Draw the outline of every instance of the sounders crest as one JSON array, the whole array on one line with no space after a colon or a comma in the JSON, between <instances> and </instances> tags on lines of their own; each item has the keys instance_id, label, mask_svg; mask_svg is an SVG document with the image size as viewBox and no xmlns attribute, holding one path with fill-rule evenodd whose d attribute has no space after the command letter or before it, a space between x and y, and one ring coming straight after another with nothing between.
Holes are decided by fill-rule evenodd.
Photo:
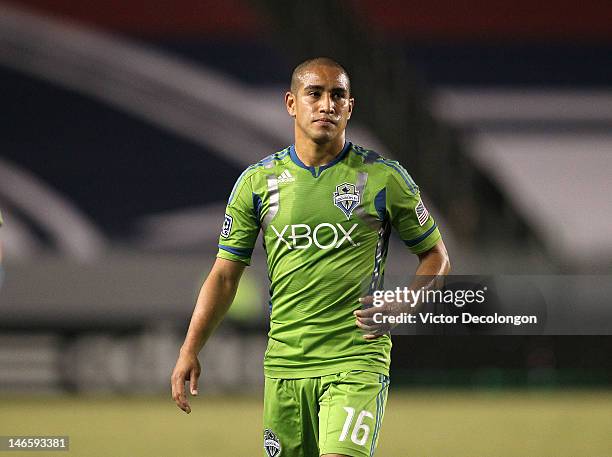
<instances>
[{"instance_id":1,"label":"sounders crest","mask_svg":"<svg viewBox=\"0 0 612 457\"><path fill-rule=\"evenodd\" d=\"M360 202L360 194L355 185L346 182L336 186L336 190L333 195L333 202L346 216L349 220L353 211L358 205Z\"/></svg>"},{"instance_id":2,"label":"sounders crest","mask_svg":"<svg viewBox=\"0 0 612 457\"><path fill-rule=\"evenodd\" d=\"M281 445L279 439L273 431L269 429L265 429L264 434L264 448L266 453L268 457L276 457L280 456L281 452Z\"/></svg>"}]
</instances>

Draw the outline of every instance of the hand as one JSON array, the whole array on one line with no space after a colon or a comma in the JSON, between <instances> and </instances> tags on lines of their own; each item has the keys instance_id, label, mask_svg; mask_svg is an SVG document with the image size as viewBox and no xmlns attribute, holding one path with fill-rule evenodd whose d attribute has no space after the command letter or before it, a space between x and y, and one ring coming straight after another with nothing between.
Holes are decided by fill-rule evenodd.
<instances>
[{"instance_id":1,"label":"hand","mask_svg":"<svg viewBox=\"0 0 612 457\"><path fill-rule=\"evenodd\" d=\"M370 305L365 309L360 309L353 312L356 318L356 325L367 332L363 339L370 340L378 338L386 334L397 325L384 320L378 323L374 321L374 315L379 313L383 316L399 316L402 311L402 306L397 303L386 302L381 306L373 306L373 296L368 296L359 298L359 302L365 305Z\"/></svg>"},{"instance_id":2,"label":"hand","mask_svg":"<svg viewBox=\"0 0 612 457\"><path fill-rule=\"evenodd\" d=\"M201 367L197 355L181 352L179 356L171 377L172 397L179 408L189 414L191 410L185 391L185 383L189 380L190 392L193 396L198 395L197 384L201 371Z\"/></svg>"}]
</instances>

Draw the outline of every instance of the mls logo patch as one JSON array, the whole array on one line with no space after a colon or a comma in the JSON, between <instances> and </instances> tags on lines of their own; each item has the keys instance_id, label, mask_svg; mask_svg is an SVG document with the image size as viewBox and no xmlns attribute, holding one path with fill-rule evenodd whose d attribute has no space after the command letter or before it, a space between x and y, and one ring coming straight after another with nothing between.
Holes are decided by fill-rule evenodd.
<instances>
[{"instance_id":1,"label":"mls logo patch","mask_svg":"<svg viewBox=\"0 0 612 457\"><path fill-rule=\"evenodd\" d=\"M281 452L281 445L279 440L277 436L269 429L265 429L264 434L264 448L266 453L268 457L276 457L280 456Z\"/></svg>"},{"instance_id":2,"label":"mls logo patch","mask_svg":"<svg viewBox=\"0 0 612 457\"><path fill-rule=\"evenodd\" d=\"M233 219L230 215L226 214L225 214L223 223L221 231L221 236L225 238L229 237L232 227Z\"/></svg>"},{"instance_id":3,"label":"mls logo patch","mask_svg":"<svg viewBox=\"0 0 612 457\"><path fill-rule=\"evenodd\" d=\"M356 185L346 182L336 186L336 191L333 195L333 202L346 216L349 220L353 211L358 205L360 202L360 196L359 191L356 190Z\"/></svg>"},{"instance_id":4,"label":"mls logo patch","mask_svg":"<svg viewBox=\"0 0 612 457\"><path fill-rule=\"evenodd\" d=\"M421 200L420 199L415 209L416 214L420 226L423 226L427 221L429 217L429 213L428 211Z\"/></svg>"}]
</instances>

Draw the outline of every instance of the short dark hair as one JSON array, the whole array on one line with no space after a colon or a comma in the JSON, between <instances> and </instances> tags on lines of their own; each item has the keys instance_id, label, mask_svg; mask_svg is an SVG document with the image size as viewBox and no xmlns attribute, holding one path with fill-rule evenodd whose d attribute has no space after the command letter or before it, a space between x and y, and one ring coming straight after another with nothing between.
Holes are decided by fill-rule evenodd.
<instances>
[{"instance_id":1,"label":"short dark hair","mask_svg":"<svg viewBox=\"0 0 612 457\"><path fill-rule=\"evenodd\" d=\"M295 93L299 84L299 79L303 72L308 68L313 65L321 65L333 67L337 68L339 70L346 76L348 84L348 90L350 94L350 78L345 68L336 61L328 57L314 57L306 60L296 66L292 73L291 80L291 84L290 89L292 93Z\"/></svg>"}]
</instances>

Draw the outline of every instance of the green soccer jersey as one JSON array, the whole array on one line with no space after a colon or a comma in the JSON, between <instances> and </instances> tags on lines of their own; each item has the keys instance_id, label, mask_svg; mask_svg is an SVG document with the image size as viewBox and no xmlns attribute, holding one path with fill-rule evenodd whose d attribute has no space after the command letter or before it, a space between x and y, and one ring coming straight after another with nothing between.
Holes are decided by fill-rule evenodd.
<instances>
[{"instance_id":1,"label":"green soccer jersey","mask_svg":"<svg viewBox=\"0 0 612 457\"><path fill-rule=\"evenodd\" d=\"M262 230L270 281L270 323L269 340L264 362L264 372L267 377L288 378L318 377L349 370L366 370L388 375L391 344L389 335L365 341L362 331L356 326L353 311L360 308L359 298L382 288L389 235L393 226L413 253L417 254L432 248L441 237L437 226L420 199L418 187L398 162L385 159L372 151L347 143L334 162L318 167L309 167L301 162L293 146L271 155L246 169L238 179L229 198L219 243L218 257L249 264L258 231Z\"/></svg>"}]
</instances>

